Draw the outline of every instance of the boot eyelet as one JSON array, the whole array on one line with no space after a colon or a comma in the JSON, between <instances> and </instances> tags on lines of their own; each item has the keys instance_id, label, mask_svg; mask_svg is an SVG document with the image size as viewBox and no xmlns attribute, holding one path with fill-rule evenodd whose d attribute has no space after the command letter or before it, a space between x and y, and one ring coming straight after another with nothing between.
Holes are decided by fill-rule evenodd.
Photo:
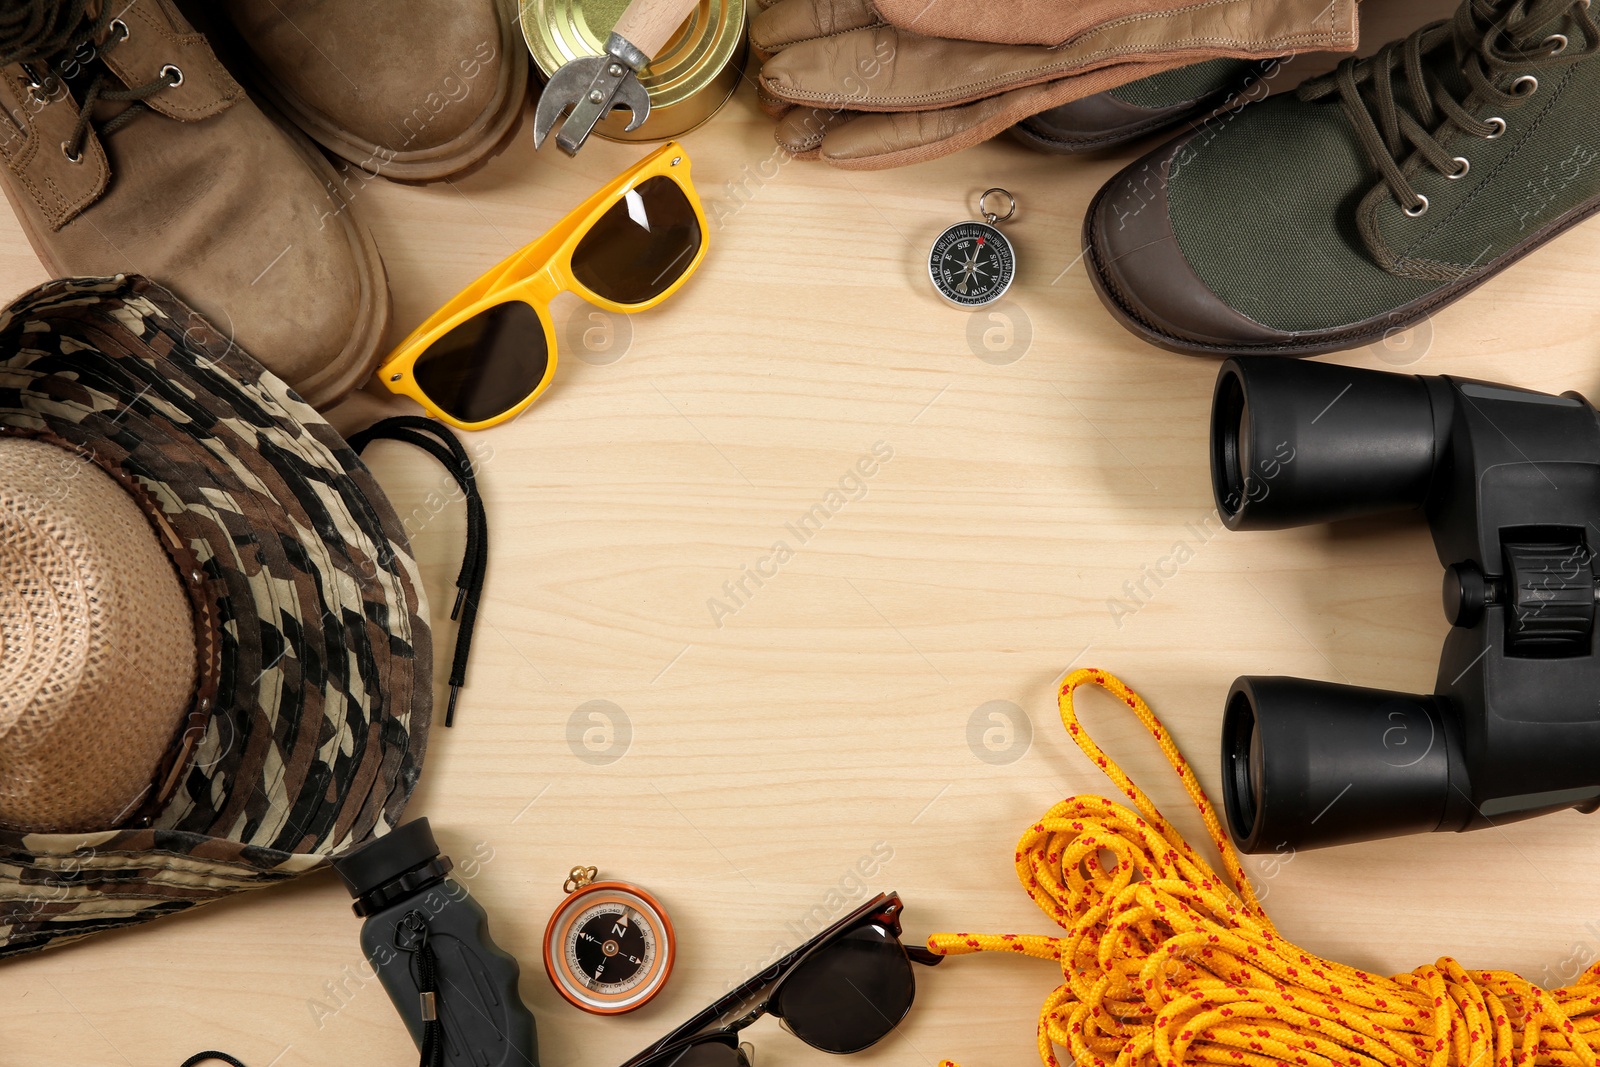
<instances>
[{"instance_id":1,"label":"boot eyelet","mask_svg":"<svg viewBox=\"0 0 1600 1067\"><path fill-rule=\"evenodd\" d=\"M1453 161L1458 165L1458 169L1453 172L1449 172L1445 175L1450 181L1455 181L1465 177L1470 172L1471 166L1470 161L1465 157L1457 156Z\"/></svg>"},{"instance_id":2,"label":"boot eyelet","mask_svg":"<svg viewBox=\"0 0 1600 1067\"><path fill-rule=\"evenodd\" d=\"M84 157L81 149L77 155L73 155L69 150L69 141L63 141L60 145L61 150L65 159L71 164L78 165L82 163Z\"/></svg>"},{"instance_id":3,"label":"boot eyelet","mask_svg":"<svg viewBox=\"0 0 1600 1067\"><path fill-rule=\"evenodd\" d=\"M1494 128L1494 132L1484 135L1484 139L1489 140L1494 140L1503 136L1507 129L1507 121L1500 117L1492 117L1485 120L1486 124Z\"/></svg>"},{"instance_id":4,"label":"boot eyelet","mask_svg":"<svg viewBox=\"0 0 1600 1067\"><path fill-rule=\"evenodd\" d=\"M168 82L170 87L177 87L184 83L184 75L180 68L173 64L168 63L159 70L159 75Z\"/></svg>"},{"instance_id":5,"label":"boot eyelet","mask_svg":"<svg viewBox=\"0 0 1600 1067\"><path fill-rule=\"evenodd\" d=\"M1512 95L1525 98L1530 97L1538 91L1539 85L1538 79L1532 75L1524 75L1517 78L1513 83L1510 90Z\"/></svg>"},{"instance_id":6,"label":"boot eyelet","mask_svg":"<svg viewBox=\"0 0 1600 1067\"><path fill-rule=\"evenodd\" d=\"M1429 200L1425 195L1418 193L1418 203L1413 207L1407 207L1402 209L1405 215L1411 218L1417 218L1427 213L1430 206Z\"/></svg>"},{"instance_id":7,"label":"boot eyelet","mask_svg":"<svg viewBox=\"0 0 1600 1067\"><path fill-rule=\"evenodd\" d=\"M1570 42L1567 36L1559 33L1555 33L1546 38L1543 43L1552 46L1551 55L1559 55L1566 50Z\"/></svg>"},{"instance_id":8,"label":"boot eyelet","mask_svg":"<svg viewBox=\"0 0 1600 1067\"><path fill-rule=\"evenodd\" d=\"M108 28L111 33L120 35L116 38L120 42L126 42L131 36L130 30L124 20L117 18L110 21Z\"/></svg>"}]
</instances>

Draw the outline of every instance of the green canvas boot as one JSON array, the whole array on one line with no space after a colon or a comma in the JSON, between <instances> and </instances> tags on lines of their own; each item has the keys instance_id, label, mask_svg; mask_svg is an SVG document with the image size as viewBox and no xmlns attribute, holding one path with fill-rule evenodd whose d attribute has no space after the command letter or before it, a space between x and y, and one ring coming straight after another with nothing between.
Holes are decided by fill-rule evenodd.
<instances>
[{"instance_id":1,"label":"green canvas boot","mask_svg":"<svg viewBox=\"0 0 1600 1067\"><path fill-rule=\"evenodd\" d=\"M1360 346L1416 323L1600 209L1600 32L1585 0L1465 0L1454 19L1427 26L1366 60L1347 60L1333 73L1256 106L1228 113L1146 156L1113 178L1090 205L1084 235L1091 277L1103 301L1127 327L1153 343L1180 352L1306 355Z\"/></svg>"},{"instance_id":2,"label":"green canvas boot","mask_svg":"<svg viewBox=\"0 0 1600 1067\"><path fill-rule=\"evenodd\" d=\"M1280 61L1217 59L1171 70L1044 111L1011 127L1013 138L1038 151L1055 154L1074 154L1110 148L1265 96Z\"/></svg>"}]
</instances>

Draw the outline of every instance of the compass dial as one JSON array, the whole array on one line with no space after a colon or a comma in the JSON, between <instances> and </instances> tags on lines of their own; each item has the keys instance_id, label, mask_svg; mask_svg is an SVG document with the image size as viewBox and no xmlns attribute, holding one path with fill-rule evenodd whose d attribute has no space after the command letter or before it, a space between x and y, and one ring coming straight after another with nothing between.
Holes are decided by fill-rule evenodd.
<instances>
[{"instance_id":1,"label":"compass dial","mask_svg":"<svg viewBox=\"0 0 1600 1067\"><path fill-rule=\"evenodd\" d=\"M628 992L657 953L656 936L647 921L624 902L608 902L595 905L582 912L575 921L573 934L567 945L567 965L580 980L585 980L591 990L613 995Z\"/></svg>"},{"instance_id":2,"label":"compass dial","mask_svg":"<svg viewBox=\"0 0 1600 1067\"><path fill-rule=\"evenodd\" d=\"M598 1014L619 1014L640 1007L659 991L672 970L675 948L672 926L657 902L640 888L618 882L596 882L571 894L552 917L546 932L545 956L546 970L559 993L578 1008Z\"/></svg>"},{"instance_id":3,"label":"compass dial","mask_svg":"<svg viewBox=\"0 0 1600 1067\"><path fill-rule=\"evenodd\" d=\"M963 222L942 232L931 249L929 264L930 275L937 290L949 302L963 308L977 308L993 303L1007 291L1014 277L1015 265L1013 250L1006 238L993 226L979 222Z\"/></svg>"}]
</instances>

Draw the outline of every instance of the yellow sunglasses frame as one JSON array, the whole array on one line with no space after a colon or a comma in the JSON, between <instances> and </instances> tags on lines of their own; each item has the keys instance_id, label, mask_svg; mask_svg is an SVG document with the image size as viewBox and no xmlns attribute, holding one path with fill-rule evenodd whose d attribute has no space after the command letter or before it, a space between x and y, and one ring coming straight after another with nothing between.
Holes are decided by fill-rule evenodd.
<instances>
[{"instance_id":1,"label":"yellow sunglasses frame","mask_svg":"<svg viewBox=\"0 0 1600 1067\"><path fill-rule=\"evenodd\" d=\"M376 372L388 389L417 401L434 418L463 430L482 430L515 418L544 392L554 378L558 362L558 350L549 305L560 292L570 292L607 311L631 314L653 308L674 294L697 269L709 246L709 230L703 208L691 179L690 159L680 144L670 141L595 193L539 237L489 270L419 325L389 353ZM463 422L444 411L416 384L412 368L423 353L448 332L489 308L514 299L529 304L538 312L545 333L547 364L544 375L531 393L504 413L480 422ZM640 304L620 304L590 290L573 275L571 263L573 251L595 222L636 186L657 176L671 177L684 193L696 217L701 235L700 245L691 263L660 295Z\"/></svg>"}]
</instances>

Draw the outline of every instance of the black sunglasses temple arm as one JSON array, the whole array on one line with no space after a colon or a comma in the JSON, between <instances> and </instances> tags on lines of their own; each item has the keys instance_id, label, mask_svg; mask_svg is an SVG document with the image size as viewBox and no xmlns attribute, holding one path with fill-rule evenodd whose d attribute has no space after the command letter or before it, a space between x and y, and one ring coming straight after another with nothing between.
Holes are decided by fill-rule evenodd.
<instances>
[{"instance_id":1,"label":"black sunglasses temple arm","mask_svg":"<svg viewBox=\"0 0 1600 1067\"><path fill-rule=\"evenodd\" d=\"M895 914L893 922L896 940L900 939L898 919L899 899L896 894L882 894L833 924L730 992L664 1039L658 1046L694 1034L690 1027L708 1025L743 1003L753 994L764 987L775 984L807 956L833 940L842 932L859 925L881 907L892 904ZM940 964L946 958L922 947L905 945L902 941L902 948L913 962L930 966ZM741 1029L754 1021L754 1016L739 1019L734 1030Z\"/></svg>"},{"instance_id":2,"label":"black sunglasses temple arm","mask_svg":"<svg viewBox=\"0 0 1600 1067\"><path fill-rule=\"evenodd\" d=\"M898 897L892 894L880 894L877 898L860 907L726 994L711 1005L626 1062L622 1067L641 1067L663 1051L698 1035L736 1009L746 1006L753 995L774 984L820 945L830 940L841 930L849 928L874 914L875 910L892 902L898 907ZM934 966L944 958L919 947L903 946L909 958L918 963ZM729 1032L734 1033L756 1020L766 1010L763 1003L729 1025Z\"/></svg>"},{"instance_id":3,"label":"black sunglasses temple arm","mask_svg":"<svg viewBox=\"0 0 1600 1067\"><path fill-rule=\"evenodd\" d=\"M698 1035L732 1011L745 1005L753 995L775 982L804 957L812 947L813 942L807 942L729 992L624 1064L623 1067L634 1067L649 1060L663 1050ZM738 1020L733 1033L752 1022L761 1012L757 1011Z\"/></svg>"}]
</instances>

